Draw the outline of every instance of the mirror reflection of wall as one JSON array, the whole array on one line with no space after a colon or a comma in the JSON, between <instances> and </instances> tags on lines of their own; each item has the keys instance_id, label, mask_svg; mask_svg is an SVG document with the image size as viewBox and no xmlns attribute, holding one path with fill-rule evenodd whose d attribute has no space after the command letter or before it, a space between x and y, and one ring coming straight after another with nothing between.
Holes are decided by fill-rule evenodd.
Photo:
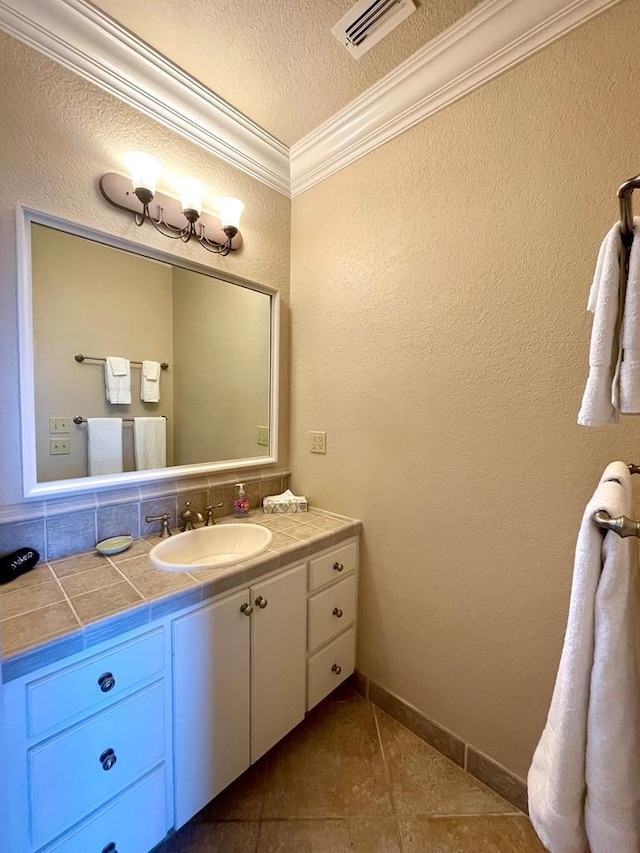
<instances>
[{"instance_id":1,"label":"mirror reflection of wall","mask_svg":"<svg viewBox=\"0 0 640 853\"><path fill-rule=\"evenodd\" d=\"M70 454L50 455L49 418L167 416L167 466L264 456L268 449L258 441L258 427L269 426L270 360L270 295L95 242L42 225L31 224L37 479L42 483L88 475L86 426L69 425ZM115 355L138 361L146 359L169 363L169 370L161 371L159 403L147 403L140 400L141 368L131 365L131 405L114 405L106 401L103 362L88 360L81 364L74 360L76 352L91 356ZM124 471L135 471L132 422L123 423Z\"/></svg>"}]
</instances>

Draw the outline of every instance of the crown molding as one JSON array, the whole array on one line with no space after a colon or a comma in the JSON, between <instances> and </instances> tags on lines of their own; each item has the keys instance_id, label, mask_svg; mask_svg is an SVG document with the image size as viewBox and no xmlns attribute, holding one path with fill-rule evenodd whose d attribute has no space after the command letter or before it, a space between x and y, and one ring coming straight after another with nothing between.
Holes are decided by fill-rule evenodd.
<instances>
[{"instance_id":1,"label":"crown molding","mask_svg":"<svg viewBox=\"0 0 640 853\"><path fill-rule=\"evenodd\" d=\"M286 146L85 0L0 0L0 29L41 52L223 160L287 196L290 190L289 152Z\"/></svg>"},{"instance_id":2,"label":"crown molding","mask_svg":"<svg viewBox=\"0 0 640 853\"><path fill-rule=\"evenodd\" d=\"M434 40L433 40L326 122L290 148L292 196L300 194L438 111L443 109L618 2L614 0L487 0Z\"/></svg>"},{"instance_id":3,"label":"crown molding","mask_svg":"<svg viewBox=\"0 0 640 853\"><path fill-rule=\"evenodd\" d=\"M486 0L290 149L85 0L0 0L0 28L208 151L286 196L298 195L517 64L618 2L609 0Z\"/></svg>"}]
</instances>

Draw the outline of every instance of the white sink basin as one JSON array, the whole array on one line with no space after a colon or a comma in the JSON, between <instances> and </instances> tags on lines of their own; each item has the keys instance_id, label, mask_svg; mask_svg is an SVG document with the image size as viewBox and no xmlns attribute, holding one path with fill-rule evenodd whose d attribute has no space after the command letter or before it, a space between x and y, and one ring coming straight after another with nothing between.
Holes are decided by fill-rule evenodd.
<instances>
[{"instance_id":1,"label":"white sink basin","mask_svg":"<svg viewBox=\"0 0 640 853\"><path fill-rule=\"evenodd\" d=\"M243 522L204 527L171 536L155 545L148 556L155 567L165 571L188 572L228 567L257 556L268 548L272 539L272 533L268 528L255 524Z\"/></svg>"}]
</instances>

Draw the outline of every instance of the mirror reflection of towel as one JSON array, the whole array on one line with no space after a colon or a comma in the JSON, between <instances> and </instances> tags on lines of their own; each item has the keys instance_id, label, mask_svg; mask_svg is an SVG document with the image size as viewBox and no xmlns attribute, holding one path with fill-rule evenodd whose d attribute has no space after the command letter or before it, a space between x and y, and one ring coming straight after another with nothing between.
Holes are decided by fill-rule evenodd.
<instances>
[{"instance_id":1,"label":"mirror reflection of towel","mask_svg":"<svg viewBox=\"0 0 640 853\"><path fill-rule=\"evenodd\" d=\"M88 475L93 476L116 473L121 473L123 469L122 418L87 418L88 453Z\"/></svg>"},{"instance_id":2,"label":"mirror reflection of towel","mask_svg":"<svg viewBox=\"0 0 640 853\"><path fill-rule=\"evenodd\" d=\"M141 383L141 400L145 402L159 402L160 398L160 363L156 361L145 360L142 362Z\"/></svg>"},{"instance_id":3,"label":"mirror reflection of towel","mask_svg":"<svg viewBox=\"0 0 640 853\"><path fill-rule=\"evenodd\" d=\"M128 359L118 357L109 356L105 358L105 375L106 397L107 401L112 404L131 404L130 376L130 363Z\"/></svg>"},{"instance_id":4,"label":"mirror reflection of towel","mask_svg":"<svg viewBox=\"0 0 640 853\"><path fill-rule=\"evenodd\" d=\"M166 467L166 419L162 417L135 417L134 422L134 448L136 464L136 470L145 470Z\"/></svg>"}]
</instances>

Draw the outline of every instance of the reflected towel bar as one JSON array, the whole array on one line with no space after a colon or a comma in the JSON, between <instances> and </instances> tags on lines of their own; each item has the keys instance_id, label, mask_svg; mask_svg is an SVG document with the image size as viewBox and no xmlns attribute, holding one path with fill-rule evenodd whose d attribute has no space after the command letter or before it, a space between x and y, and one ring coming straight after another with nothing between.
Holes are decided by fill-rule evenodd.
<instances>
[{"instance_id":1,"label":"reflected towel bar","mask_svg":"<svg viewBox=\"0 0 640 853\"><path fill-rule=\"evenodd\" d=\"M636 521L625 516L613 518L608 515L605 511L599 511L594 514L593 519L602 529L615 531L622 538L632 536L640 539L640 521ZM640 473L640 466L632 463L628 465L629 470L632 475Z\"/></svg>"},{"instance_id":2,"label":"reflected towel bar","mask_svg":"<svg viewBox=\"0 0 640 853\"><path fill-rule=\"evenodd\" d=\"M87 419L81 416L76 416L72 418L75 425L80 425L84 423L87 423ZM133 423L136 418L122 418L123 423ZM162 416L166 421L167 416L162 414L161 418Z\"/></svg>"},{"instance_id":3,"label":"reflected towel bar","mask_svg":"<svg viewBox=\"0 0 640 853\"><path fill-rule=\"evenodd\" d=\"M77 354L73 356L77 362L82 363L87 359L105 362L107 357L100 357L90 356L81 354ZM169 368L169 364L165 362L161 362L160 366L162 370L166 370ZM141 366L144 362L135 360L130 360L130 364Z\"/></svg>"}]
</instances>

